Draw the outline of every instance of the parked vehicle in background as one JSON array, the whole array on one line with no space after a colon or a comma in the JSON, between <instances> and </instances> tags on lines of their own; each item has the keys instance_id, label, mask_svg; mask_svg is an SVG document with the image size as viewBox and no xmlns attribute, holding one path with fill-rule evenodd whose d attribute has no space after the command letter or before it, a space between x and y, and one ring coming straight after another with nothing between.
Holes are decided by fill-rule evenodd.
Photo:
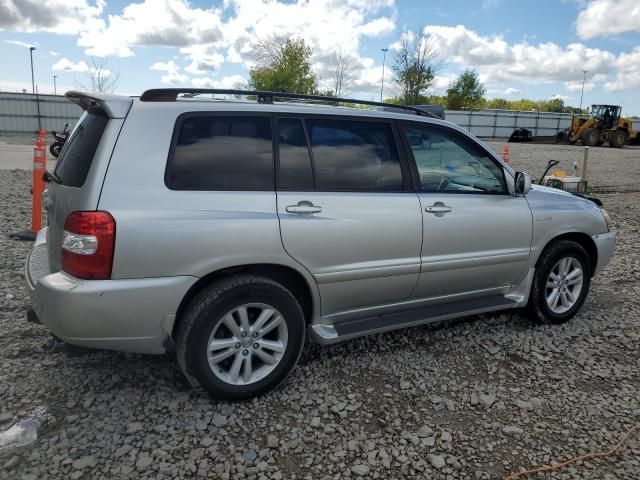
<instances>
[{"instance_id":1,"label":"parked vehicle in background","mask_svg":"<svg viewBox=\"0 0 640 480\"><path fill-rule=\"evenodd\" d=\"M54 157L58 158L62 149L68 138L71 132L69 130L70 124L66 121L62 132L52 131L51 134L55 141L50 145L49 150Z\"/></svg>"},{"instance_id":2,"label":"parked vehicle in background","mask_svg":"<svg viewBox=\"0 0 640 480\"><path fill-rule=\"evenodd\" d=\"M242 399L268 392L284 380L296 363L306 339L323 344L459 316L526 307L541 322L560 323L573 317L585 301L591 280L612 258L615 242L606 212L593 202L562 191L532 185L528 174L514 171L482 143L462 129L410 106L399 112L307 104L319 97L257 92L164 89L146 91L139 99L69 92L66 97L86 110L59 159L45 198L49 227L40 232L25 269L36 316L59 338L74 345L146 353L160 353L174 349L185 376L217 398ZM249 93L259 102L198 100L195 94Z\"/></svg>"},{"instance_id":3,"label":"parked vehicle in background","mask_svg":"<svg viewBox=\"0 0 640 480\"><path fill-rule=\"evenodd\" d=\"M579 139L584 146L600 146L606 143L611 147L620 148L629 143L633 144L640 143L640 133L633 126L632 120L621 116L621 107L616 105L591 105L590 116L573 115L570 127L566 137L569 143L575 144Z\"/></svg>"}]
</instances>

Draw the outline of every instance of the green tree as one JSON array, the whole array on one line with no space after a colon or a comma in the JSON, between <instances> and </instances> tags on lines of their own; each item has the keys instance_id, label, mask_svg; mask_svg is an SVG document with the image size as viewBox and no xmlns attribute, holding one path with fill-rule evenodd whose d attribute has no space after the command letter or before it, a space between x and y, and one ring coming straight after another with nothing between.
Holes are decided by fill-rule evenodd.
<instances>
[{"instance_id":1,"label":"green tree","mask_svg":"<svg viewBox=\"0 0 640 480\"><path fill-rule=\"evenodd\" d=\"M439 52L431 35L425 32L423 27L419 35L405 31L401 36L400 47L395 56L395 62L392 68L394 73L394 80L402 92L401 98L404 104L418 104L425 91L432 85L435 75L443 64L439 59Z\"/></svg>"},{"instance_id":2,"label":"green tree","mask_svg":"<svg viewBox=\"0 0 640 480\"><path fill-rule=\"evenodd\" d=\"M447 108L454 110L466 108L473 108L482 106L486 90L479 79L478 73L474 70L468 69L461 73L455 81L449 84L447 91Z\"/></svg>"},{"instance_id":3,"label":"green tree","mask_svg":"<svg viewBox=\"0 0 640 480\"><path fill-rule=\"evenodd\" d=\"M317 77L311 66L311 49L305 44L304 40L299 38L295 39L278 36L273 36L254 44L254 57L258 65L250 70L249 88L260 90L306 94L312 94L317 92Z\"/></svg>"},{"instance_id":4,"label":"green tree","mask_svg":"<svg viewBox=\"0 0 640 480\"><path fill-rule=\"evenodd\" d=\"M486 101L485 104L485 108L492 109L510 110L510 104L511 102L505 99L501 98L494 98L496 99L491 99Z\"/></svg>"}]
</instances>

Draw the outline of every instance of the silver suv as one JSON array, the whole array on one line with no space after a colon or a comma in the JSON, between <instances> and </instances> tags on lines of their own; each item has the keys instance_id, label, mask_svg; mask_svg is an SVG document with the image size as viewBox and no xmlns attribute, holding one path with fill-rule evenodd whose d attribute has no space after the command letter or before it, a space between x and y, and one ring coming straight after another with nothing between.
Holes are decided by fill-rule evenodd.
<instances>
[{"instance_id":1,"label":"silver suv","mask_svg":"<svg viewBox=\"0 0 640 480\"><path fill-rule=\"evenodd\" d=\"M310 104L311 97L257 92L245 101L196 97L219 90L149 90L139 98L68 92L67 97L85 110L63 150L44 197L49 226L39 233L25 269L36 317L63 341L80 346L155 354L175 349L184 375L219 399L243 399L274 389L296 365L305 340L325 344L374 333L477 313L526 307L539 321L557 323L571 319L584 303L591 280L612 258L615 242L606 212L593 201L561 191L533 185L528 175L514 171L467 131L410 106L394 111Z\"/></svg>"}]
</instances>

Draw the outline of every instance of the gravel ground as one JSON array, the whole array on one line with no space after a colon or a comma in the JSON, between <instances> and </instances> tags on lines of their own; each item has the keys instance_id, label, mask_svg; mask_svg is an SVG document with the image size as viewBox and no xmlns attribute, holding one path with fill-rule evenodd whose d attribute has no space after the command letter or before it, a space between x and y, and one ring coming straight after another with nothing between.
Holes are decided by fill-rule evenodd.
<instances>
[{"instance_id":1,"label":"gravel ground","mask_svg":"<svg viewBox=\"0 0 640 480\"><path fill-rule=\"evenodd\" d=\"M22 267L29 245L6 239L9 232L20 230L28 223L28 171L0 171L0 479L255 478L335 479L368 477L372 478L497 479L520 469L556 462L611 445L625 430L640 421L640 361L638 353L640 334L640 224L639 149L593 149L590 167L594 188L609 210L620 242L615 259L594 281L587 302L576 318L563 326L540 326L516 313L479 316L354 340L330 347L308 346L297 369L279 390L254 401L231 404L215 402L189 388L178 369L173 355L155 356L73 350L52 339L44 327L25 322L29 301L23 290ZM640 440L637 435L615 456L575 465L543 478L599 479L636 479L640 477ZM580 147L512 145L511 156L513 166L539 176L548 157L561 159L569 169ZM36 441L27 446L1 449L10 425L30 415L41 422Z\"/></svg>"}]
</instances>

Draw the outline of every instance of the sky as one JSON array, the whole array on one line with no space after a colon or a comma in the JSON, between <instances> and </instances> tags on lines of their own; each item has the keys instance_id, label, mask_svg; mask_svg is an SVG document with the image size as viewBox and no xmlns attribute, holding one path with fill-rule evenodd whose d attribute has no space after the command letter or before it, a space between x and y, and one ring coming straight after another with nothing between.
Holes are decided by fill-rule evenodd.
<instances>
[{"instance_id":1,"label":"sky","mask_svg":"<svg viewBox=\"0 0 640 480\"><path fill-rule=\"evenodd\" d=\"M391 68L402 34L422 31L430 35L444 64L428 94L444 94L449 83L462 71L471 67L478 72L490 98L563 99L566 104L578 106L584 77L584 105L599 103L621 104L626 114L640 114L640 0L229 0L136 0L0 0L1 91L31 91L29 46L35 46L33 62L39 93L53 93L53 76L57 75L58 92L85 86L91 62L107 62L109 70L119 73L118 93L138 95L148 88L171 87L235 88L247 82L255 41L275 34L303 38L313 49L312 61L322 87L328 87L327 62L335 51L349 57L354 73L348 94L354 98L379 100L383 65L382 48L387 48L384 97L397 94Z\"/></svg>"}]
</instances>

